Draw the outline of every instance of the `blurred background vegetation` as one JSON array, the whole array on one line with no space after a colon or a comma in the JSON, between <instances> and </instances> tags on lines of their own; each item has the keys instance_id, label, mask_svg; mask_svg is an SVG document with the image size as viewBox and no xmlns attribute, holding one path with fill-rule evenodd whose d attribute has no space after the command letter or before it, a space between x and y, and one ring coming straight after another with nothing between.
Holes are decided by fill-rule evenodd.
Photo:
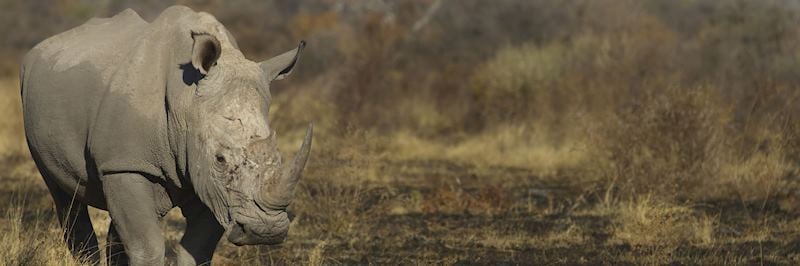
<instances>
[{"instance_id":1,"label":"blurred background vegetation","mask_svg":"<svg viewBox=\"0 0 800 266\"><path fill-rule=\"evenodd\" d=\"M257 62L292 48L301 38L310 44L298 69L289 80L274 83L271 119L283 140L297 141L306 122L314 121L319 131L309 175L332 177L347 183L397 181L379 162L406 161L450 162L480 169L498 167L523 171L525 179L547 180L608 204L619 201L623 219L625 211L648 211L640 206L727 200L788 213L797 212L797 163L800 158L800 48L800 2L789 0L569 0L484 0L313 0L307 1L217 0L195 1L62 0L0 1L0 74L10 80L16 78L20 57L39 41L82 23L94 16L108 17L130 7L150 21L169 5L180 4L211 13L233 33L245 55ZM25 149L20 126L16 86L5 86L2 100L10 117L0 122L6 140L0 142L0 154L18 154ZM627 241L624 233L645 234L654 228L622 226L620 238ZM492 174L499 181L513 174ZM439 196L416 196L434 202ZM298 145L282 142L285 151ZM686 228L677 227L666 236Z\"/></svg>"}]
</instances>

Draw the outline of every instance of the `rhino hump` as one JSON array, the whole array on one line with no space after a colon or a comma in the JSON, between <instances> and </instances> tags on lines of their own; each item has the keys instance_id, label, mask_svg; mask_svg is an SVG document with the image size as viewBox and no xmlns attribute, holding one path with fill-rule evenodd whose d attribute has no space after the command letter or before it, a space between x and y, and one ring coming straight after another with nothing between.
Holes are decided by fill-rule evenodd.
<instances>
[{"instance_id":1,"label":"rhino hump","mask_svg":"<svg viewBox=\"0 0 800 266\"><path fill-rule=\"evenodd\" d=\"M114 51L126 50L125 46L130 46L130 39L137 35L148 25L134 10L128 9L110 18L94 18L80 26L46 40L33 49L41 52L41 57L50 59L53 71L59 72L76 66L83 62L89 62L101 69L110 64L120 55Z\"/></svg>"}]
</instances>

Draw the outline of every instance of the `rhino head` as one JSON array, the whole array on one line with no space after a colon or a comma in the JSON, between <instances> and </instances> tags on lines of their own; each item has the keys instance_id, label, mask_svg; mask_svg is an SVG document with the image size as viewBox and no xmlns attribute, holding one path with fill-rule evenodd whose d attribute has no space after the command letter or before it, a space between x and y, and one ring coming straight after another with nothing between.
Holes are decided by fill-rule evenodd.
<instances>
[{"instance_id":1,"label":"rhino head","mask_svg":"<svg viewBox=\"0 0 800 266\"><path fill-rule=\"evenodd\" d=\"M269 126L268 115L271 100L270 81L282 79L291 73L305 45L302 41L297 48L260 63L247 60L226 35L193 34L193 42L191 64L202 76L197 82L188 111L194 122L187 126L187 157L188 175L199 198L211 209L218 221L228 232L228 240L236 245L275 244L283 242L288 232L291 215L287 210L308 157L311 146L313 126L309 124L302 145L292 160L285 163L277 147L276 132Z\"/></svg>"}]
</instances>

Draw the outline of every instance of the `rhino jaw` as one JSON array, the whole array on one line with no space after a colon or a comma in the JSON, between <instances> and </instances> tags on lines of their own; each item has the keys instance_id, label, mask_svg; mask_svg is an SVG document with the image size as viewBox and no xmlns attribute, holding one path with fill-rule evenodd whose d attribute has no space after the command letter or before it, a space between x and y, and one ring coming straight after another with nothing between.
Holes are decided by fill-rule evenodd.
<instances>
[{"instance_id":1,"label":"rhino jaw","mask_svg":"<svg viewBox=\"0 0 800 266\"><path fill-rule=\"evenodd\" d=\"M273 235L263 236L259 235L252 229L246 225L238 223L234 223L230 229L227 237L228 241L238 246L249 245L274 245L283 243L288 235L288 231L282 231L279 233Z\"/></svg>"},{"instance_id":2,"label":"rhino jaw","mask_svg":"<svg viewBox=\"0 0 800 266\"><path fill-rule=\"evenodd\" d=\"M309 124L302 145L290 164L282 166L279 176L272 182L269 180L261 187L259 195L256 199L257 204L262 208L276 210L285 210L292 201L294 190L301 177L310 152L312 142L313 130L313 124Z\"/></svg>"}]
</instances>

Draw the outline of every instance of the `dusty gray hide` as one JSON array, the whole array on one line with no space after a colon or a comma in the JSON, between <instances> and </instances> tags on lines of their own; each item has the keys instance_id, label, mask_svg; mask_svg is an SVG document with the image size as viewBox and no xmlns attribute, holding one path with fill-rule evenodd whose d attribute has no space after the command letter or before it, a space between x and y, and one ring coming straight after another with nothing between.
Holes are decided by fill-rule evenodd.
<instances>
[{"instance_id":1,"label":"dusty gray hide","mask_svg":"<svg viewBox=\"0 0 800 266\"><path fill-rule=\"evenodd\" d=\"M244 57L229 32L211 15L180 6L167 9L151 23L142 20L134 11L126 10L111 18L93 19L78 27L44 40L24 57L21 81L26 137L33 157L53 197L67 243L74 255L98 262L98 246L87 211L87 205L109 211L112 220L108 235L110 264L156 265L165 263L165 242L158 220L172 208L179 207L186 219L186 231L175 251L178 265L194 265L209 262L219 240L227 230L229 241L237 245L276 244L284 240L289 229L290 215L286 210L309 154L313 129L309 124L303 144L291 162L283 163L276 144L276 134L266 120L271 100L269 83L290 74L304 46L302 41L298 48L261 63L252 62Z\"/></svg>"}]
</instances>

